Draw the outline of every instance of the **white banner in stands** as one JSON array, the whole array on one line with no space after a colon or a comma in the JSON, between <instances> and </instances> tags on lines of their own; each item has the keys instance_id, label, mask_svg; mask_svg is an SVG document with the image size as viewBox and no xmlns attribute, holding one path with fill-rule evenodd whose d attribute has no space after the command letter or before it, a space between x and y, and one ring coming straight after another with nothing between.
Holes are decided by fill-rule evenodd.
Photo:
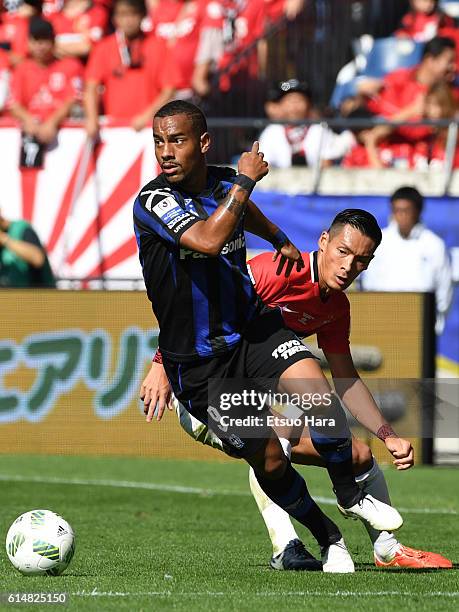
<instances>
[{"instance_id":1,"label":"white banner in stands","mask_svg":"<svg viewBox=\"0 0 459 612\"><path fill-rule=\"evenodd\" d=\"M59 131L57 146L46 151L44 168L40 170L19 170L20 132L16 128L0 128L0 146L3 153L0 168L0 207L5 217L11 219L23 218L31 222L47 250L55 274L59 277L141 278L141 273L133 231L132 212L133 200L141 186L156 176L158 171L154 155L151 127L138 133L128 128L106 128L101 131L101 143L94 147L88 144L84 130L80 128L64 128Z\"/></svg>"}]
</instances>

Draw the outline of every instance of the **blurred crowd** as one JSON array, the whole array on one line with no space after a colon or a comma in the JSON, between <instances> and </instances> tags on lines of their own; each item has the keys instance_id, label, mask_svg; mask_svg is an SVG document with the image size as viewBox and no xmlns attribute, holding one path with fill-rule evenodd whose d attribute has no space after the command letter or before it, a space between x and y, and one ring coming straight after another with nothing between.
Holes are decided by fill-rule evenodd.
<instances>
[{"instance_id":1,"label":"blurred crowd","mask_svg":"<svg viewBox=\"0 0 459 612\"><path fill-rule=\"evenodd\" d=\"M137 131L146 126L157 108L174 98L204 101L216 92L230 92L239 97L250 94L250 85L258 87L260 72L265 71L270 58L265 38L278 24L292 22L315 0L44 0L3 0L0 18L0 116L12 117L21 124L24 142L23 165L40 165L40 149L52 143L62 122L70 116L83 121L89 137L97 137L102 115L109 125L129 125ZM274 166L339 164L345 167L388 167L413 168L444 167L446 158L459 168L459 149L448 151L448 122L457 118L459 95L458 61L459 29L454 18L442 12L442 4L435 0L410 0L407 11L389 41L392 46L401 44L402 67L387 71L387 66L373 72L365 68L378 46L371 36L361 36L353 60L339 74L329 108L315 104L314 84L297 77L274 83L268 91L265 106L266 117L273 122L259 135L266 158ZM374 116L397 122L446 121L440 126L370 126ZM350 129L331 129L324 123L300 125L302 121L328 121L333 115L351 120ZM419 53L415 62L405 66L411 47L402 46L407 42ZM351 71L351 76L342 86L340 79ZM216 102L209 114L219 114Z\"/></svg>"},{"instance_id":2,"label":"blurred crowd","mask_svg":"<svg viewBox=\"0 0 459 612\"><path fill-rule=\"evenodd\" d=\"M83 118L89 135L93 136L98 132L100 115L108 117L112 125L119 123L140 130L150 121L155 110L172 98L189 99L197 95L204 98L214 86L223 91L231 89L233 79L240 73L257 76L259 52L250 52L251 47L273 24L283 19L293 19L303 8L304 0L149 0L33 0L4 0L0 17L0 68L1 76L0 113L12 116L21 123L24 132L42 144L48 144L55 138L58 127L69 115Z\"/></svg>"}]
</instances>

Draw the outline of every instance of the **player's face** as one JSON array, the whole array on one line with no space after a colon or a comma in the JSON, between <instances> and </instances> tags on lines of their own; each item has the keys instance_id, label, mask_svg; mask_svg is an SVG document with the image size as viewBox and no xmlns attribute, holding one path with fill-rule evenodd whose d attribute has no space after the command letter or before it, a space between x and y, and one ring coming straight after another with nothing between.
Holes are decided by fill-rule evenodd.
<instances>
[{"instance_id":1,"label":"player's face","mask_svg":"<svg viewBox=\"0 0 459 612\"><path fill-rule=\"evenodd\" d=\"M374 241L350 225L345 225L339 232L331 236L328 232L323 232L319 240L319 247L321 255L319 262L319 275L321 283L327 288L333 291L343 291L349 287L359 274L365 270L371 261L375 247Z\"/></svg>"},{"instance_id":2,"label":"player's face","mask_svg":"<svg viewBox=\"0 0 459 612\"><path fill-rule=\"evenodd\" d=\"M409 200L401 199L396 199L392 204L392 216L398 226L401 235L407 237L410 233L414 226L418 223L420 215L414 203Z\"/></svg>"},{"instance_id":3,"label":"player's face","mask_svg":"<svg viewBox=\"0 0 459 612\"><path fill-rule=\"evenodd\" d=\"M208 133L198 136L190 118L185 113L166 117L158 117L154 118L153 130L156 158L169 183L187 183L194 172L202 171L205 166L205 154L209 148L210 138Z\"/></svg>"}]
</instances>

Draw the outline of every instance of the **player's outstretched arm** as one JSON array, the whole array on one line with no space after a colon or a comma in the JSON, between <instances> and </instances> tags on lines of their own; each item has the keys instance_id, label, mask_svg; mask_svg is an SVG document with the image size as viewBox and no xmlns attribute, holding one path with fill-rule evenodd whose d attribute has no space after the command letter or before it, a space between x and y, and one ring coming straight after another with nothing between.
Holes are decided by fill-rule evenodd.
<instances>
[{"instance_id":1,"label":"player's outstretched arm","mask_svg":"<svg viewBox=\"0 0 459 612\"><path fill-rule=\"evenodd\" d=\"M157 362L153 361L150 369L142 383L140 390L140 398L144 404L144 412L147 422L151 422L156 415L156 421L160 421L167 406L172 411L171 396L171 388L162 364Z\"/></svg>"},{"instance_id":2,"label":"player's outstretched arm","mask_svg":"<svg viewBox=\"0 0 459 612\"><path fill-rule=\"evenodd\" d=\"M375 401L369 389L361 379L355 367L350 353L336 354L326 352L325 355L331 370L336 391L350 412L358 422L384 442L387 449L394 458L393 462L398 470L408 469L414 465L414 451L410 442L397 436L392 427L388 424Z\"/></svg>"},{"instance_id":3,"label":"player's outstretched arm","mask_svg":"<svg viewBox=\"0 0 459 612\"><path fill-rule=\"evenodd\" d=\"M223 247L233 234L246 210L250 195L256 183L264 177L269 171L268 164L263 159L263 153L259 152L259 142L254 142L251 151L243 153L238 163L238 174L233 186L216 211L205 220L196 223L181 235L180 244L189 249L211 256L218 256Z\"/></svg>"},{"instance_id":4,"label":"player's outstretched arm","mask_svg":"<svg viewBox=\"0 0 459 612\"><path fill-rule=\"evenodd\" d=\"M246 230L262 238L271 243L276 250L273 256L273 262L280 256L278 268L276 272L279 276L285 264L285 276L289 276L291 271L295 265L298 272L305 266L300 252L283 231L266 217L253 202L249 200L246 213L244 225Z\"/></svg>"}]
</instances>

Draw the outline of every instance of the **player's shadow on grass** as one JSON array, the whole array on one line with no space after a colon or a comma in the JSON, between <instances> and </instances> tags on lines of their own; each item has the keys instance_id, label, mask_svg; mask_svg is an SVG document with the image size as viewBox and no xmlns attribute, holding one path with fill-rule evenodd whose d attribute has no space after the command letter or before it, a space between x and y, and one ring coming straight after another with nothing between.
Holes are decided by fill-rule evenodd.
<instances>
[{"instance_id":1,"label":"player's shadow on grass","mask_svg":"<svg viewBox=\"0 0 459 612\"><path fill-rule=\"evenodd\" d=\"M356 563L355 566L356 571L360 571L364 570L379 573L407 573L411 574L448 572L459 569L459 563L454 563L452 568L391 568L377 567L371 563Z\"/></svg>"}]
</instances>

